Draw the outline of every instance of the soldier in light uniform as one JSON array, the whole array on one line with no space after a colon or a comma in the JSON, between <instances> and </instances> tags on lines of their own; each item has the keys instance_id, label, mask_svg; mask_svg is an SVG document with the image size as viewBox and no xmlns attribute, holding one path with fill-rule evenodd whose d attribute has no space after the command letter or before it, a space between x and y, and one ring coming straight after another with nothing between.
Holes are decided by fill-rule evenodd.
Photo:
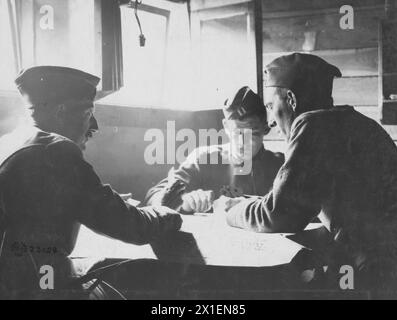
<instances>
[{"instance_id":1,"label":"soldier in light uniform","mask_svg":"<svg viewBox=\"0 0 397 320\"><path fill-rule=\"evenodd\" d=\"M84 160L82 152L87 141L98 128L93 112L96 87L100 79L94 76L75 69L51 66L42 66L28 69L22 72L16 80L18 88L29 104L32 114L33 126L19 128L14 132L0 139L0 242L0 294L7 298L40 298L48 294L52 297L71 297L70 278L73 274L73 268L67 256L73 251L80 225L83 224L95 231L116 239L135 244L145 244L167 232L179 230L182 222L179 214L173 210L163 207L153 207L137 208L128 204L123 198L108 185L103 185L91 165ZM42 266L51 266L54 271L54 290L45 290L40 286L41 270Z\"/></svg>"},{"instance_id":2,"label":"soldier in light uniform","mask_svg":"<svg viewBox=\"0 0 397 320\"><path fill-rule=\"evenodd\" d=\"M149 191L146 197L146 203L153 205L166 205L183 213L204 212L211 210L213 200L218 198L222 195L232 197L247 195L255 196L264 194L270 190L273 180L284 160L283 154L266 150L263 144L263 139L269 130L266 119L266 111L259 96L247 87L242 87L233 98L227 101L223 110L225 118L223 122L225 130L230 142L226 144L199 147L190 154L177 170L172 169L167 177ZM244 137L243 130L250 130L253 136L247 141L240 141ZM251 161L252 167L246 172L241 172L245 161ZM209 161L214 158L218 160L214 164Z\"/></svg>"},{"instance_id":3,"label":"soldier in light uniform","mask_svg":"<svg viewBox=\"0 0 397 320\"><path fill-rule=\"evenodd\" d=\"M337 265L351 265L355 271L355 288L366 288L384 290L397 290L396 276L397 272L397 148L392 139L379 124L354 110L351 106L333 106L332 87L334 77L340 77L341 73L338 69L317 56L296 53L276 59L265 68L265 104L271 115L271 125L277 125L285 137L288 144L285 162L278 173L270 192L257 199L231 199L226 207L228 223L232 226L258 232L297 232L303 230L316 215L332 235L334 242L333 252L323 252L332 256L331 261Z\"/></svg>"}]
</instances>

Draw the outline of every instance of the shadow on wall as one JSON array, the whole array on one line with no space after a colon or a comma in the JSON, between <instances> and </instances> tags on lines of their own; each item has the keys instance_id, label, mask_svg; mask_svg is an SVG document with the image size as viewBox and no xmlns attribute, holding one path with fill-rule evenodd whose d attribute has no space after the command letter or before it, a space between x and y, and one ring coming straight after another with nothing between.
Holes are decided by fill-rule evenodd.
<instances>
[{"instance_id":1,"label":"shadow on wall","mask_svg":"<svg viewBox=\"0 0 397 320\"><path fill-rule=\"evenodd\" d=\"M88 144L85 156L88 162L92 164L94 168L104 183L108 183L117 191L123 193L132 193L135 199L143 200L147 190L166 176L173 164L147 164L144 158L145 148L153 142L144 140L146 131L153 128L160 129L166 138L167 121L175 120L175 127L176 131L183 128L191 128L197 133L199 129L208 129L212 128L219 130L222 126L222 114L221 110L199 111L181 111L161 109L133 108L126 107L97 105L96 114L99 124L100 130ZM19 117L23 115L24 109L22 100L16 93L8 96L0 96L0 136L10 132L16 127ZM184 142L176 142L176 149Z\"/></svg>"},{"instance_id":2,"label":"shadow on wall","mask_svg":"<svg viewBox=\"0 0 397 320\"><path fill-rule=\"evenodd\" d=\"M96 133L93 140L89 143L86 153L87 160L94 165L103 182L111 184L116 191L123 193L132 193L134 199L143 200L148 189L156 184L167 175L170 168L179 164L167 160L166 150L167 140L167 121L175 121L175 131L187 128L197 133L199 129L208 129L213 128L217 130L222 129L222 114L221 110L203 111L182 111L159 109L132 108L112 106L102 106L98 105L96 113L100 127L100 131ZM145 140L145 133L151 129L160 129L164 138L164 149L165 153L163 159L165 164L148 164L144 157L145 149L154 142ZM175 143L175 151L184 142L180 141Z\"/></svg>"}]
</instances>

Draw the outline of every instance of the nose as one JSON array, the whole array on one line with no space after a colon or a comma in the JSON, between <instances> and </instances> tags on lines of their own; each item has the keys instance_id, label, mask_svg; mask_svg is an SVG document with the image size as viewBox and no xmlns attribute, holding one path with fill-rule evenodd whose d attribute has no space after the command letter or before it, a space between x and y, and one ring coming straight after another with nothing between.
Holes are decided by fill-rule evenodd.
<instances>
[{"instance_id":1,"label":"nose","mask_svg":"<svg viewBox=\"0 0 397 320\"><path fill-rule=\"evenodd\" d=\"M94 131L98 131L99 129L98 123L95 117L93 115L90 119L90 130Z\"/></svg>"},{"instance_id":2,"label":"nose","mask_svg":"<svg viewBox=\"0 0 397 320\"><path fill-rule=\"evenodd\" d=\"M276 121L274 119L272 112L269 111L271 110L266 109L267 125L269 128L270 129L275 127L276 125Z\"/></svg>"},{"instance_id":3,"label":"nose","mask_svg":"<svg viewBox=\"0 0 397 320\"><path fill-rule=\"evenodd\" d=\"M275 120L271 112L268 111L267 114L267 124L270 129L275 127L277 125Z\"/></svg>"}]
</instances>

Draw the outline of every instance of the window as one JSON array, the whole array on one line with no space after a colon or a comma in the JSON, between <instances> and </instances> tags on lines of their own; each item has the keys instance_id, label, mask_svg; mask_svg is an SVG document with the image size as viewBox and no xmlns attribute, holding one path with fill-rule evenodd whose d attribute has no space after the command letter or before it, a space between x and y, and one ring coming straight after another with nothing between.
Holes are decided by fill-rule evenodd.
<instances>
[{"instance_id":1,"label":"window","mask_svg":"<svg viewBox=\"0 0 397 320\"><path fill-rule=\"evenodd\" d=\"M122 34L123 54L123 64L124 86L120 91L104 99L104 102L116 103L121 105L146 106L158 106L162 105L164 86L164 75L166 59L167 39L169 11L142 4L139 7L138 14L146 41L145 47L141 47L139 41L140 31L135 17L133 8L125 6L121 7Z\"/></svg>"},{"instance_id":2,"label":"window","mask_svg":"<svg viewBox=\"0 0 397 320\"><path fill-rule=\"evenodd\" d=\"M118 91L100 100L102 104L114 104L126 106L165 108L189 110L199 110L220 108L225 100L240 87L247 85L256 91L256 57L253 12L250 3L193 11L190 30L189 17L186 3L172 3L168 1L162 3L158 0L152 0L138 6L138 13L146 40L145 48L139 45L139 29L134 13L134 8L126 5L121 6L124 86Z\"/></svg>"},{"instance_id":3,"label":"window","mask_svg":"<svg viewBox=\"0 0 397 320\"><path fill-rule=\"evenodd\" d=\"M0 80L0 90L15 90L14 80L17 72L15 63L12 38L11 27L9 16L9 10L7 1L0 1L0 54L1 52L0 61L0 71L1 75Z\"/></svg>"},{"instance_id":4,"label":"window","mask_svg":"<svg viewBox=\"0 0 397 320\"><path fill-rule=\"evenodd\" d=\"M203 108L208 108L221 107L226 98L231 95L242 86L249 85L255 92L256 88L256 65L255 44L253 15L248 3L240 5L234 5L223 8L207 9L193 13L198 17L199 23L195 36L195 42L199 42L195 50L197 55L198 78L197 82L198 84L195 99Z\"/></svg>"}]
</instances>

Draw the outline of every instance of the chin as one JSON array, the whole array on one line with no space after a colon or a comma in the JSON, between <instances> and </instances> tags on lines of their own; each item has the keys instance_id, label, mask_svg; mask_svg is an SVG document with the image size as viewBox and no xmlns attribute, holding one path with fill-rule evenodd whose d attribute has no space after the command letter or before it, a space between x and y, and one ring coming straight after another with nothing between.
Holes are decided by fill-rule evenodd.
<instances>
[{"instance_id":1,"label":"chin","mask_svg":"<svg viewBox=\"0 0 397 320\"><path fill-rule=\"evenodd\" d=\"M78 147L83 151L87 148L86 147L87 140L83 141L82 141L78 143L77 142Z\"/></svg>"},{"instance_id":2,"label":"chin","mask_svg":"<svg viewBox=\"0 0 397 320\"><path fill-rule=\"evenodd\" d=\"M79 149L83 151L87 150L86 149L86 145L84 144L78 144Z\"/></svg>"}]
</instances>

